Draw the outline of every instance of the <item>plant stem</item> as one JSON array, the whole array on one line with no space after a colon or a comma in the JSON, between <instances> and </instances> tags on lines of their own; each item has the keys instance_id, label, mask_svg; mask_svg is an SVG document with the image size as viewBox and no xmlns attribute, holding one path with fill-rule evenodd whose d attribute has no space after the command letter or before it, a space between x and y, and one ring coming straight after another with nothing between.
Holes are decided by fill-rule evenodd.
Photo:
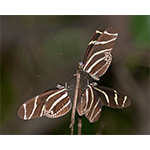
<instances>
[{"instance_id":1,"label":"plant stem","mask_svg":"<svg viewBox=\"0 0 150 150\"><path fill-rule=\"evenodd\" d=\"M82 127L82 117L78 115L78 135L81 135ZM81 82L79 85L79 91L78 98L80 101L81 97L81 93L82 95L81 90Z\"/></svg>"},{"instance_id":2,"label":"plant stem","mask_svg":"<svg viewBox=\"0 0 150 150\"><path fill-rule=\"evenodd\" d=\"M79 116L78 114L78 135L81 135L82 127L82 116Z\"/></svg>"},{"instance_id":3,"label":"plant stem","mask_svg":"<svg viewBox=\"0 0 150 150\"><path fill-rule=\"evenodd\" d=\"M77 101L79 88L80 80L80 74L77 69L76 78L76 85L74 97L73 106L72 111L71 122L70 126L71 130L71 135L73 135L73 130L74 130L73 126L75 122L75 116Z\"/></svg>"}]
</instances>

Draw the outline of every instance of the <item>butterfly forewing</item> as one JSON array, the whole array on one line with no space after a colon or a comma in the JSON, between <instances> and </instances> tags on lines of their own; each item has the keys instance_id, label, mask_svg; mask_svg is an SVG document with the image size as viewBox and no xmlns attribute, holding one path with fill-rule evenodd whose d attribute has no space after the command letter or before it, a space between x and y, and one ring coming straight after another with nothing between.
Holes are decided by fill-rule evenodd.
<instances>
[{"instance_id":1,"label":"butterfly forewing","mask_svg":"<svg viewBox=\"0 0 150 150\"><path fill-rule=\"evenodd\" d=\"M48 91L31 99L27 101L20 107L18 111L18 115L21 119L28 120L34 118L38 118L44 116L52 118L56 118L64 115L68 112L70 111L71 107L71 102L69 98L67 90L64 88L60 89L57 89Z\"/></svg>"},{"instance_id":2,"label":"butterfly forewing","mask_svg":"<svg viewBox=\"0 0 150 150\"><path fill-rule=\"evenodd\" d=\"M114 46L114 43L117 38L118 34L115 28L111 27L104 31L102 30L103 31L96 30L96 33L100 35L101 36L94 36L98 39L92 40L89 44L88 49L87 49L85 54L84 59L83 71L87 72L93 79L98 80L99 80L99 77L103 75L107 70L111 63L112 59L112 57L111 52ZM90 46L91 44L91 48Z\"/></svg>"},{"instance_id":3,"label":"butterfly forewing","mask_svg":"<svg viewBox=\"0 0 150 150\"><path fill-rule=\"evenodd\" d=\"M101 100L98 96L96 92L93 90L93 93L94 97L92 102L91 103L90 109L89 110L85 115L88 120L92 123L96 122L96 120L97 122L101 114L103 104Z\"/></svg>"},{"instance_id":4,"label":"butterfly forewing","mask_svg":"<svg viewBox=\"0 0 150 150\"><path fill-rule=\"evenodd\" d=\"M18 112L18 116L22 119L27 120L33 118L38 118L43 116L42 111L43 106L45 105L45 101L48 97L50 95L56 92L54 91L56 90L52 90L50 91L49 91L40 95L38 95L35 97L27 101L19 108Z\"/></svg>"},{"instance_id":5,"label":"butterfly forewing","mask_svg":"<svg viewBox=\"0 0 150 150\"><path fill-rule=\"evenodd\" d=\"M105 106L108 106L114 108L123 108L128 107L131 103L127 96L113 89L101 86L97 86L93 88L97 91L97 93L102 100Z\"/></svg>"},{"instance_id":6,"label":"butterfly forewing","mask_svg":"<svg viewBox=\"0 0 150 150\"><path fill-rule=\"evenodd\" d=\"M95 42L102 34L105 30L106 28L103 26L102 26L98 28L93 35L89 43L84 56L83 61L84 62L86 62L88 60L92 53L91 48L92 48L94 44L94 40Z\"/></svg>"}]
</instances>

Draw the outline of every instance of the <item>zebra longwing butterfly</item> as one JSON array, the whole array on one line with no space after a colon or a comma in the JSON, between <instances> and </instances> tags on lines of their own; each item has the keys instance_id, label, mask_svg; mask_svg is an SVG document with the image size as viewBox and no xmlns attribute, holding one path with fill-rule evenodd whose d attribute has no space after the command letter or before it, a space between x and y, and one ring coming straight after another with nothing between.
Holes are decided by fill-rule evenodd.
<instances>
[{"instance_id":1,"label":"zebra longwing butterfly","mask_svg":"<svg viewBox=\"0 0 150 150\"><path fill-rule=\"evenodd\" d=\"M95 80L99 80L99 76L100 78L107 70L111 63L112 59L112 57L111 52L114 46L114 43L117 38L118 34L115 28L111 27L107 29L103 28L105 27L99 27L95 32L90 42L89 43L83 59L83 62L79 62L79 68L83 69L81 70L87 73Z\"/></svg>"},{"instance_id":2,"label":"zebra longwing butterfly","mask_svg":"<svg viewBox=\"0 0 150 150\"><path fill-rule=\"evenodd\" d=\"M78 103L77 109L78 113L80 116L85 115L88 120L92 123L98 121L99 118L102 110L102 108L104 105L109 107L116 108L124 108L129 106L131 102L130 101L127 96L113 89L107 87L96 85L98 84L94 82L87 85L85 90L81 97L81 98Z\"/></svg>"},{"instance_id":3,"label":"zebra longwing butterfly","mask_svg":"<svg viewBox=\"0 0 150 150\"><path fill-rule=\"evenodd\" d=\"M103 27L99 27L95 32L90 42L89 43L82 62L79 63L79 68L84 72L88 73L94 80L98 80L107 70L111 63L112 59L111 52L114 46L114 43L117 38L118 34L115 28L111 27L107 29ZM27 101L20 107L18 111L18 115L21 119L28 120L33 118L37 118L45 116L49 118L57 118L62 116L66 114L71 110L72 104L68 94L68 88L58 84L57 89L53 89L45 92L44 93L33 98ZM95 82L87 85L85 90L80 99L78 103L77 109L79 116L85 115L87 119L91 122L95 122L99 119L103 105L110 107L117 108L124 108L130 106L130 100L125 95L110 88L102 87L104 86L98 86Z\"/></svg>"},{"instance_id":4,"label":"zebra longwing butterfly","mask_svg":"<svg viewBox=\"0 0 150 150\"><path fill-rule=\"evenodd\" d=\"M18 115L21 119L28 120L33 118L37 118L45 116L49 118L57 118L62 116L66 114L70 111L72 104L68 94L68 90L66 86L57 85L57 89L54 89L47 91L44 93L40 95L35 96L37 97L32 98L24 103L25 104L22 104L18 111Z\"/></svg>"}]
</instances>

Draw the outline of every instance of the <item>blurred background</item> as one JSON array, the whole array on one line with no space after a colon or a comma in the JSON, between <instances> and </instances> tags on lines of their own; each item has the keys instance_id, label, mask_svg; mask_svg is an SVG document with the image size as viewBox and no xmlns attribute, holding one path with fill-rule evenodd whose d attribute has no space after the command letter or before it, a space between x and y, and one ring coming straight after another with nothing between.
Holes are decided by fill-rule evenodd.
<instances>
[{"instance_id":1,"label":"blurred background","mask_svg":"<svg viewBox=\"0 0 150 150\"><path fill-rule=\"evenodd\" d=\"M103 107L102 113L98 122L92 124L84 117L82 117L82 134L87 135L93 135L97 134L108 135L119 135L148 134L150 133L149 129L150 125L149 118L150 113L149 110L149 78L150 36L150 16L77 16L73 16L1 16L1 71L1 96L0 123L1 129L0 134L14 135L27 134L45 134L49 134L66 135L70 134L69 124L70 126L71 111L66 115L60 118L54 119L49 119L45 117L26 121L22 120L16 115L19 108L25 101L50 88L55 88L58 84L63 83L72 77L78 68L79 56L79 52L81 52L81 58L83 58L87 45L96 29L101 26L109 27L113 26L117 29L119 36L112 52L113 58L112 63L105 75L101 77L99 84L105 86L113 88L129 96L131 103L130 107L123 109L116 109L105 107ZM74 133L77 134L77 113ZM72 90L70 93L71 99L75 91ZM73 79L69 84L75 84ZM37 78L37 74L41 76L41 78Z\"/></svg>"}]
</instances>

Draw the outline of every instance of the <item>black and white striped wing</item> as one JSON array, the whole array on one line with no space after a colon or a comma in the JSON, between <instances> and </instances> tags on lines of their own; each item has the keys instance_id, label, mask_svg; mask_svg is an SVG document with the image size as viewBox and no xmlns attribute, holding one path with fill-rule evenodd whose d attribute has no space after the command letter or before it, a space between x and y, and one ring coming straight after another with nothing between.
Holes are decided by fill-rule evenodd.
<instances>
[{"instance_id":1,"label":"black and white striped wing","mask_svg":"<svg viewBox=\"0 0 150 150\"><path fill-rule=\"evenodd\" d=\"M27 101L20 107L18 111L18 115L21 119L28 120L33 118L37 118L45 116L49 118L56 118L60 117L64 115L70 111L72 105L67 92L66 88L61 88L63 89L57 89L48 91L31 99Z\"/></svg>"},{"instance_id":2,"label":"black and white striped wing","mask_svg":"<svg viewBox=\"0 0 150 150\"><path fill-rule=\"evenodd\" d=\"M91 48L94 46L94 41L97 41L98 37L99 39L102 34L106 29L104 26L102 26L98 28L93 35L89 43L85 53L84 55L83 62L86 62L94 52L92 51L95 49Z\"/></svg>"},{"instance_id":3,"label":"black and white striped wing","mask_svg":"<svg viewBox=\"0 0 150 150\"><path fill-rule=\"evenodd\" d=\"M105 30L102 27L97 30L96 31L91 41L89 42L88 47L85 53L85 55L83 61L84 64L82 68L84 69L82 70L86 72L95 80L99 80L99 77L103 75L107 70L111 63L112 59L112 57L111 52L114 46L114 43L118 36L118 34L115 28L111 27Z\"/></svg>"},{"instance_id":4,"label":"black and white striped wing","mask_svg":"<svg viewBox=\"0 0 150 150\"><path fill-rule=\"evenodd\" d=\"M100 86L97 86L93 87L96 91L98 95L101 99L102 100L104 105L109 107L116 108L123 108L128 107L131 103L127 96L113 89L106 87Z\"/></svg>"},{"instance_id":5,"label":"black and white striped wing","mask_svg":"<svg viewBox=\"0 0 150 150\"><path fill-rule=\"evenodd\" d=\"M79 115L81 116L85 115L88 120L92 123L97 121L99 119L102 109L102 108L104 105L109 107L116 108L123 108L128 107L131 103L127 96L113 89L101 86L94 86L94 85L92 82L91 84L87 85L86 89L84 93L85 94L82 94L81 98L78 103L77 110Z\"/></svg>"},{"instance_id":6,"label":"black and white striped wing","mask_svg":"<svg viewBox=\"0 0 150 150\"><path fill-rule=\"evenodd\" d=\"M84 95L83 93L79 102L78 101L77 111L80 116L85 115L88 120L92 123L96 122L99 118L102 110L103 102L101 100L92 88L91 85L87 85L87 87L84 93Z\"/></svg>"}]
</instances>

